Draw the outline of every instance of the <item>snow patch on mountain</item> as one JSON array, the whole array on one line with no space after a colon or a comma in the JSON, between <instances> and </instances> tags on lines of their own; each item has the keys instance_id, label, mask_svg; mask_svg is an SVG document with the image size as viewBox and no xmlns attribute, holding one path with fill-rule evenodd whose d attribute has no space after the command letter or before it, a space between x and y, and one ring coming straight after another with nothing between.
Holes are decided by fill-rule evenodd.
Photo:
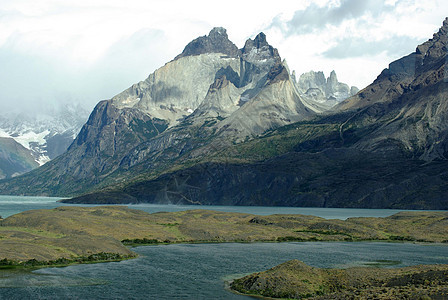
<instances>
[{"instance_id":1,"label":"snow patch on mountain","mask_svg":"<svg viewBox=\"0 0 448 300\"><path fill-rule=\"evenodd\" d=\"M23 132L21 135L13 137L16 141L26 148L31 150L32 148L31 144L35 144L40 146L44 146L46 143L46 137L50 134L50 130L48 129L41 132L34 132L30 130L30 131Z\"/></svg>"},{"instance_id":2,"label":"snow patch on mountain","mask_svg":"<svg viewBox=\"0 0 448 300\"><path fill-rule=\"evenodd\" d=\"M7 138L11 138L11 136L2 129L0 127L0 138L2 137Z\"/></svg>"}]
</instances>

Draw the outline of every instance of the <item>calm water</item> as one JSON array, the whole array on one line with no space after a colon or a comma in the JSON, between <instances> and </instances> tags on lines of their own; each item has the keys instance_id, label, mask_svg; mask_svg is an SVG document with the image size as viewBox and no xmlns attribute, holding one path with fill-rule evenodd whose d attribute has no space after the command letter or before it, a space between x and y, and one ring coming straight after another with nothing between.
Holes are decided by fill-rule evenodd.
<instances>
[{"instance_id":1,"label":"calm water","mask_svg":"<svg viewBox=\"0 0 448 300\"><path fill-rule=\"evenodd\" d=\"M367 264L380 260L390 260L398 267L419 264L448 263L448 245L430 245L370 242L354 243L316 243L264 243L242 244L235 243L223 244L167 245L138 247L132 250L140 254L139 258L121 262L41 269L30 273L19 271L0 271L0 299L251 299L247 297L233 294L225 288L225 281L245 274L264 270L291 259L298 259L317 267L347 267ZM338 209L270 207L179 206L162 205L130 205L129 207L140 209L148 212L167 211L178 211L196 208L213 209L223 211L252 213L263 215L278 213L292 213L317 215L322 217L343 219L356 216L369 216L384 217L399 211L394 210ZM56 203L57 198L35 197L18 197L0 196L0 215L4 217L29 209L53 208L64 204Z\"/></svg>"},{"instance_id":2,"label":"calm water","mask_svg":"<svg viewBox=\"0 0 448 300\"><path fill-rule=\"evenodd\" d=\"M316 243L288 243L220 244L145 246L133 249L142 256L136 259L121 262L42 269L31 273L0 273L0 299L7 299L251 299L247 297L233 294L225 289L225 281L247 273L264 270L291 259L298 259L316 267L345 267L364 264L378 260L386 260L397 261L398 266L438 263L448 263L448 246L432 245L377 243Z\"/></svg>"},{"instance_id":3,"label":"calm water","mask_svg":"<svg viewBox=\"0 0 448 300\"><path fill-rule=\"evenodd\" d=\"M142 204L137 205L128 205L128 207L142 210L150 213L163 211L170 212L181 211L193 209L207 209L228 212L238 212L255 214L259 215L282 214L301 214L318 216L329 219L345 219L349 217L386 217L403 210L377 209L352 209L330 208L311 208L289 207L267 207L245 206L214 206L182 205L184 206L172 205ZM63 198L38 197L0 196L0 215L4 218L9 216L26 210L37 209L49 209L66 205L75 206L72 204L64 204L55 202ZM78 206L96 206L94 205L75 205Z\"/></svg>"}]
</instances>

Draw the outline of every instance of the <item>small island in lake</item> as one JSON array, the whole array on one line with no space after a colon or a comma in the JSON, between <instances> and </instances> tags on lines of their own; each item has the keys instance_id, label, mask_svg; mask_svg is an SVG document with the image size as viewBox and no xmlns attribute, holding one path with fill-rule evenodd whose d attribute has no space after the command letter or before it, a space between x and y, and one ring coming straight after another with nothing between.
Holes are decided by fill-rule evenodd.
<instances>
[{"instance_id":1,"label":"small island in lake","mask_svg":"<svg viewBox=\"0 0 448 300\"><path fill-rule=\"evenodd\" d=\"M274 298L303 299L352 299L448 299L448 265L426 265L398 268L357 267L345 269L322 269L309 266L298 260L292 260L263 272L257 273L235 280L231 284L232 289L241 293Z\"/></svg>"}]
</instances>

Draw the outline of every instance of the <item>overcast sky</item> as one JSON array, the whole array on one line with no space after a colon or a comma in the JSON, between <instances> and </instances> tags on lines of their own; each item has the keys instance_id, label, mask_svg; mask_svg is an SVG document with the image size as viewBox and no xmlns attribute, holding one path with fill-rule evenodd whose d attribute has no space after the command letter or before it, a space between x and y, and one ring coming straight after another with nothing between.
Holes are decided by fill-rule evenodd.
<instances>
[{"instance_id":1,"label":"overcast sky","mask_svg":"<svg viewBox=\"0 0 448 300\"><path fill-rule=\"evenodd\" d=\"M448 0L342 0L240 1L228 0L220 2L207 1L157 0L0 0L0 111L4 112L16 108L36 111L56 103L79 102L90 110L99 100L108 99L147 76L180 53L188 42L199 36L206 35L215 26L225 27L230 38L239 48L243 47L245 40L262 31L267 35L268 42L279 50L280 55L286 59L291 70L296 70L297 75L311 70L324 71L326 77L334 69L340 81L362 88L371 83L390 62L414 51L416 46L432 37L448 14Z\"/></svg>"}]
</instances>

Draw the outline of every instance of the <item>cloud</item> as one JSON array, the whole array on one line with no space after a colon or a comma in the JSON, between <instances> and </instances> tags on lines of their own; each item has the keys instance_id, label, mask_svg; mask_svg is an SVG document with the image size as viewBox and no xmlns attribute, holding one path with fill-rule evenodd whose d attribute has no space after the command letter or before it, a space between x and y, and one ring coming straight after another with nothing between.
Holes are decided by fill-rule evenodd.
<instances>
[{"instance_id":1,"label":"cloud","mask_svg":"<svg viewBox=\"0 0 448 300\"><path fill-rule=\"evenodd\" d=\"M162 30L150 28L144 28L135 32L131 35L123 38L114 43L94 65L89 66L89 70L96 77L91 79L96 83L95 90L100 91L103 96L109 98L113 96L135 83L147 78L151 72L160 67L165 63L173 59L178 53L179 49L167 49L168 42L167 37ZM89 72L82 71L84 74ZM97 101L103 99L96 99Z\"/></svg>"},{"instance_id":2,"label":"cloud","mask_svg":"<svg viewBox=\"0 0 448 300\"><path fill-rule=\"evenodd\" d=\"M402 56L408 54L413 51L418 44L422 42L420 39L406 36L398 36L394 35L380 40L373 40L362 37L345 37L338 40L336 45L323 52L322 56L331 59L341 59L368 56L374 56L383 52L389 56Z\"/></svg>"},{"instance_id":3,"label":"cloud","mask_svg":"<svg viewBox=\"0 0 448 300\"><path fill-rule=\"evenodd\" d=\"M87 63L81 60L75 61L67 60L67 56L55 53L51 56L47 53L42 53L38 51L17 51L17 42L9 47L0 47L0 59L4 72L0 72L0 110L7 111L15 110L17 108L38 111L46 110L46 106L54 106L61 102L70 101L82 104L85 108L90 109L100 100L108 99L127 88L134 83L144 79L154 70L173 58L177 53L176 49L166 50L166 37L162 31L150 28L143 28L119 40L109 47L101 57L93 63Z\"/></svg>"},{"instance_id":4,"label":"cloud","mask_svg":"<svg viewBox=\"0 0 448 300\"><path fill-rule=\"evenodd\" d=\"M356 19L366 15L375 18L386 12L390 12L398 4L388 4L382 0L343 0L337 5L332 5L328 4L324 6L320 6L314 2L304 9L296 11L291 19L284 23L279 16L273 19L270 27L276 27L281 29L286 36L315 33L322 30L330 25L337 26L341 25L344 21Z\"/></svg>"}]
</instances>

